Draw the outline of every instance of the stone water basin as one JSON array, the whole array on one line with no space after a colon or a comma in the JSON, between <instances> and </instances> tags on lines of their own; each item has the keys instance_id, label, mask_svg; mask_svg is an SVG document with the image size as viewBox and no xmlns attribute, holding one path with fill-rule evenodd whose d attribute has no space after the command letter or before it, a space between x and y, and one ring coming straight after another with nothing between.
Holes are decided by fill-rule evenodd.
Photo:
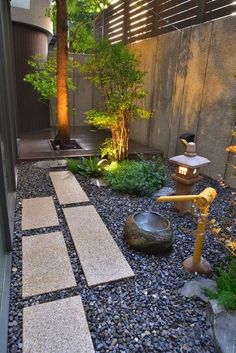
<instances>
[{"instance_id":1,"label":"stone water basin","mask_svg":"<svg viewBox=\"0 0 236 353\"><path fill-rule=\"evenodd\" d=\"M125 229L124 233L127 244L133 249L147 253L154 254L165 251L171 249L174 239L174 235L172 225L170 221L166 218L155 212L138 212L129 216L125 224Z\"/></svg>"}]
</instances>

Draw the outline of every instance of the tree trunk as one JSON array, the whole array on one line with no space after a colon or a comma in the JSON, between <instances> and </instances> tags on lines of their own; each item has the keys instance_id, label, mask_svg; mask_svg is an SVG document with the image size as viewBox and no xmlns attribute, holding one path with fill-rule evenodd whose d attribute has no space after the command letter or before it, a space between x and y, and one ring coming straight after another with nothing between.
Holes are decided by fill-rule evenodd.
<instances>
[{"instance_id":1,"label":"tree trunk","mask_svg":"<svg viewBox=\"0 0 236 353\"><path fill-rule=\"evenodd\" d=\"M68 56L67 34L68 32L67 15L67 11L66 0L56 0L57 9L56 24L57 50L57 105L58 127L58 132L60 141L60 145L67 144L70 142L70 128L68 106L67 76Z\"/></svg>"}]
</instances>

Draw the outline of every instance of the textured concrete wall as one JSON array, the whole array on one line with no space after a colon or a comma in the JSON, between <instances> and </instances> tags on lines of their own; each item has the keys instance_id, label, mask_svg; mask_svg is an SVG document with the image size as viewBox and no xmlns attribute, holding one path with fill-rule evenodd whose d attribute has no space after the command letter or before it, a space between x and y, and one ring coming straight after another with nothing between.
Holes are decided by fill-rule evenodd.
<instances>
[{"instance_id":1,"label":"textured concrete wall","mask_svg":"<svg viewBox=\"0 0 236 353\"><path fill-rule=\"evenodd\" d=\"M89 110L93 108L98 108L102 103L102 99L100 95L98 90L92 85L90 81L86 80L82 74L80 73L78 68L72 69L71 76L75 87L75 91L69 91L69 108L70 122L71 126L82 126L87 125L86 119L86 115L85 113ZM75 61L77 61L81 63L85 63L88 59L88 55L84 54L75 54L70 57L73 57ZM50 102L52 107L54 116L56 115L56 99L54 99ZM52 118L51 120L51 125L53 125Z\"/></svg>"},{"instance_id":2,"label":"textured concrete wall","mask_svg":"<svg viewBox=\"0 0 236 353\"><path fill-rule=\"evenodd\" d=\"M154 90L154 102L153 117L150 123L149 145L152 147L156 147L164 151L164 155L166 155L170 132L171 123L172 99L175 79L175 75L177 60L177 56L174 54L179 51L180 41L180 32L175 32L173 33L168 33L157 38L157 40L156 76L154 80L155 85Z\"/></svg>"},{"instance_id":3,"label":"textured concrete wall","mask_svg":"<svg viewBox=\"0 0 236 353\"><path fill-rule=\"evenodd\" d=\"M15 2L17 1L13 2L13 4L11 8L11 15L12 21L23 23L37 27L44 30L50 34L52 33L52 23L49 17L45 16L45 12L48 7L50 6L51 0L30 0L30 9L19 7L15 7L19 4L20 7L20 2L21 1Z\"/></svg>"},{"instance_id":4,"label":"textured concrete wall","mask_svg":"<svg viewBox=\"0 0 236 353\"><path fill-rule=\"evenodd\" d=\"M215 21L185 29L180 32L176 31L148 40L143 41L132 45L133 48L142 54L142 66L148 73L145 84L148 94L146 102L153 111L153 117L149 123L134 122L131 126L131 136L133 140L144 143L150 146L160 148L167 158L183 152L183 147L178 138L181 133L191 132L196 135L198 153L210 159L212 163L201 171L217 180L221 174L229 185L236 187L236 178L232 178L233 172L230 162L232 163L232 157L224 148L232 143L231 130L236 123L236 81L233 76L236 72L236 63L234 53L236 49L236 17L228 17Z\"/></svg>"},{"instance_id":5,"label":"textured concrete wall","mask_svg":"<svg viewBox=\"0 0 236 353\"><path fill-rule=\"evenodd\" d=\"M154 87L155 85L154 78L157 77L156 72L156 67L157 45L157 38L151 38L142 42L129 45L129 48L137 54L140 58L141 64L140 69L146 73L144 80L144 86L146 90L147 94L144 99L142 108L147 110L154 111ZM144 144L148 144L149 136L150 125L150 121L144 120L133 120L130 125L130 138L138 142ZM139 132L142 131L142 133Z\"/></svg>"},{"instance_id":6,"label":"textured concrete wall","mask_svg":"<svg viewBox=\"0 0 236 353\"><path fill-rule=\"evenodd\" d=\"M91 83L87 79L86 81L77 69L73 69L73 80L76 90L70 93L70 102L71 102L70 106L73 110L70 111L70 120L72 126L80 126L86 124L85 119L85 112L92 108L93 91L93 87ZM74 60L81 62L79 63L85 63L89 57L87 55L79 54L74 55Z\"/></svg>"},{"instance_id":7,"label":"textured concrete wall","mask_svg":"<svg viewBox=\"0 0 236 353\"><path fill-rule=\"evenodd\" d=\"M196 140L198 144L199 153L203 154L212 161L211 165L205 168L207 174L217 178L219 173L223 177L227 176L227 182L236 187L236 180L230 177L233 171L227 164L228 158L228 152L224 152L225 147L231 143L231 138L230 131L236 123L236 114L235 110L236 100L236 81L233 76L236 72L236 62L233 54L236 50L236 21L234 17L230 17L220 21L215 21L212 29L211 42L209 50L208 63L205 80L201 112L199 119L199 123Z\"/></svg>"}]
</instances>

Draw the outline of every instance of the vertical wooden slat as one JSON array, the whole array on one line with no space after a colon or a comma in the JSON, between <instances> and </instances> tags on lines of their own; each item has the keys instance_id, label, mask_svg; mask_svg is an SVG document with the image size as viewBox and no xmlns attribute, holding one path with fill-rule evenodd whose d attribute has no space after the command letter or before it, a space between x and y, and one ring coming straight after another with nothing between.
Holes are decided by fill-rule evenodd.
<instances>
[{"instance_id":1,"label":"vertical wooden slat","mask_svg":"<svg viewBox=\"0 0 236 353\"><path fill-rule=\"evenodd\" d=\"M157 23L157 10L158 0L154 0L153 7L153 13L152 24L153 26L152 31L152 35L155 36L156 36L158 32Z\"/></svg>"},{"instance_id":2,"label":"vertical wooden slat","mask_svg":"<svg viewBox=\"0 0 236 353\"><path fill-rule=\"evenodd\" d=\"M204 18L205 10L206 0L198 0L198 10L197 23L202 23L204 22Z\"/></svg>"},{"instance_id":3,"label":"vertical wooden slat","mask_svg":"<svg viewBox=\"0 0 236 353\"><path fill-rule=\"evenodd\" d=\"M123 31L123 42L126 43L127 43L128 36L128 32L129 28L128 29L129 13L129 4L130 0L124 0L124 14Z\"/></svg>"}]
</instances>

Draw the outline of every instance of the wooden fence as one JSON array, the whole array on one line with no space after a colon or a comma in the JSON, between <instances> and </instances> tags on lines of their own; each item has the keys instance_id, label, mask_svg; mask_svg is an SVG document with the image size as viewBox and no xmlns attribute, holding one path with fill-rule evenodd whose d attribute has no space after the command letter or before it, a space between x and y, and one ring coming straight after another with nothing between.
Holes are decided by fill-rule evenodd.
<instances>
[{"instance_id":1,"label":"wooden fence","mask_svg":"<svg viewBox=\"0 0 236 353\"><path fill-rule=\"evenodd\" d=\"M230 0L120 0L111 5L96 18L94 24L95 38L100 39L106 37L114 43L122 40L126 43L134 42L184 28L190 26L220 18L236 14L236 1Z\"/></svg>"}]
</instances>

